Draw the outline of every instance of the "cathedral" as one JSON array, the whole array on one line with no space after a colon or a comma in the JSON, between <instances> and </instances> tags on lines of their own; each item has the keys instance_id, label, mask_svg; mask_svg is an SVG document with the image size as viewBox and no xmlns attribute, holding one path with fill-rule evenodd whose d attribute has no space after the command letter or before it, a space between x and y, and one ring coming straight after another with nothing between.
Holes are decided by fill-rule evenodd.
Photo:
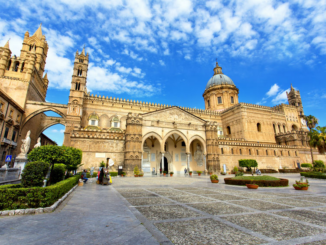
<instances>
[{"instance_id":1,"label":"cathedral","mask_svg":"<svg viewBox=\"0 0 326 245\"><path fill-rule=\"evenodd\" d=\"M14 156L19 154L21 141L29 130L31 131L31 146L33 146L44 130L56 124L65 125L64 145L75 147L83 151L82 168L98 167L100 162L111 163L113 170L121 166L128 175L132 175L133 167L138 166L146 175L157 174L163 171L182 173L185 168L191 171L222 171L223 168L229 171L238 165L238 159L257 159L259 169L296 168L298 163L311 162L310 148L308 144L308 130L305 121L301 118L304 114L300 93L292 87L287 95L289 104L281 104L274 107L270 107L239 102L239 90L231 78L222 72L222 68L217 62L212 75L203 91L204 109L186 108L105 96L91 95L87 90L87 75L90 56L84 50L76 52L72 74L70 94L66 104L48 103L45 99L50 80L44 72L49 47L40 26L32 36L26 31L19 58L12 54L8 42L0 49L0 102L1 148L2 164L5 156L4 152L11 152ZM325 155L320 155L315 148L313 152L315 159L326 160ZM62 117L51 117L44 113L48 111L56 112Z\"/></svg>"}]
</instances>

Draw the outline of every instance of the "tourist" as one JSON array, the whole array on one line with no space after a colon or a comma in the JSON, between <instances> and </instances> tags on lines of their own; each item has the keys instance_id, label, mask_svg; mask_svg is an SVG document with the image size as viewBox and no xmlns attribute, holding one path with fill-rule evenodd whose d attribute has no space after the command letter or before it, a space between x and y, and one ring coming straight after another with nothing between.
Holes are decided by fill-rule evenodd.
<instances>
[{"instance_id":1,"label":"tourist","mask_svg":"<svg viewBox=\"0 0 326 245\"><path fill-rule=\"evenodd\" d=\"M82 174L82 178L84 182L85 183L86 183L88 179L86 176L87 176L87 172L85 169Z\"/></svg>"},{"instance_id":2,"label":"tourist","mask_svg":"<svg viewBox=\"0 0 326 245\"><path fill-rule=\"evenodd\" d=\"M184 172L185 176L187 173L187 169L185 167Z\"/></svg>"},{"instance_id":3,"label":"tourist","mask_svg":"<svg viewBox=\"0 0 326 245\"><path fill-rule=\"evenodd\" d=\"M102 168L100 172L98 180L100 185L101 184L102 184L104 176L104 168Z\"/></svg>"}]
</instances>

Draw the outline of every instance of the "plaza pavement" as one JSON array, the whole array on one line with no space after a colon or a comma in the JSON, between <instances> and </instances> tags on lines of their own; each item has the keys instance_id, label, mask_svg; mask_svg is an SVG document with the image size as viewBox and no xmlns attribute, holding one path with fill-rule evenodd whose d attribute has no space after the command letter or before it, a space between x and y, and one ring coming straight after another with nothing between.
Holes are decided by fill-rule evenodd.
<instances>
[{"instance_id":1,"label":"plaza pavement","mask_svg":"<svg viewBox=\"0 0 326 245\"><path fill-rule=\"evenodd\" d=\"M272 174L276 177L289 178L291 187L279 188L260 188L256 190L249 190L245 187L225 185L221 175L219 184L211 184L208 176L194 177L177 176L173 177L113 178L113 186L98 186L93 182L77 188L59 207L54 213L46 214L5 217L0 218L0 245L11 244L312 244L326 244L326 180L309 179L311 185L308 191L295 191L292 186L295 180L299 180L299 174Z\"/></svg>"}]
</instances>

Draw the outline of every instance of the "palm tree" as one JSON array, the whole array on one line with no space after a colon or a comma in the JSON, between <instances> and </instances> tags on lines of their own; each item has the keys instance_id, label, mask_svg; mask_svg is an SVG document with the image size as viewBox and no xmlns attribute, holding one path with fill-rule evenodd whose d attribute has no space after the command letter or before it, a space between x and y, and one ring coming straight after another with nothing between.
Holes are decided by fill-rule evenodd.
<instances>
[{"instance_id":1,"label":"palm tree","mask_svg":"<svg viewBox=\"0 0 326 245\"><path fill-rule=\"evenodd\" d=\"M322 127L318 126L317 128L318 136L318 140L316 145L318 149L319 153L324 154L326 150L326 127Z\"/></svg>"},{"instance_id":2,"label":"palm tree","mask_svg":"<svg viewBox=\"0 0 326 245\"><path fill-rule=\"evenodd\" d=\"M317 147L315 146L314 146L314 142L315 136L312 130L315 128L318 123L318 119L311 115L307 116L303 116L303 118L306 122L310 132L309 133L310 138L309 142L311 153L312 163L313 165L314 160L313 156L313 152L312 147ZM312 138L313 136L313 140Z\"/></svg>"}]
</instances>

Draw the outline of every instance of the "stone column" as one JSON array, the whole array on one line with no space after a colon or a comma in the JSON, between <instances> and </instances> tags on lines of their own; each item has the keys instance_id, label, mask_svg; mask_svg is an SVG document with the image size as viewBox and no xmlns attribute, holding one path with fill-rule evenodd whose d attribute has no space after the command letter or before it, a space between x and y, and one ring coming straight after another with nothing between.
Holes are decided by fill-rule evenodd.
<instances>
[{"instance_id":1,"label":"stone column","mask_svg":"<svg viewBox=\"0 0 326 245\"><path fill-rule=\"evenodd\" d=\"M162 153L162 175L164 171L164 153Z\"/></svg>"},{"instance_id":2,"label":"stone column","mask_svg":"<svg viewBox=\"0 0 326 245\"><path fill-rule=\"evenodd\" d=\"M206 160L206 156L207 155L203 154L203 159L205 167L205 173L207 170L207 165Z\"/></svg>"},{"instance_id":3,"label":"stone column","mask_svg":"<svg viewBox=\"0 0 326 245\"><path fill-rule=\"evenodd\" d=\"M190 157L190 153L187 153L187 170L189 175L190 167L189 159Z\"/></svg>"}]
</instances>

